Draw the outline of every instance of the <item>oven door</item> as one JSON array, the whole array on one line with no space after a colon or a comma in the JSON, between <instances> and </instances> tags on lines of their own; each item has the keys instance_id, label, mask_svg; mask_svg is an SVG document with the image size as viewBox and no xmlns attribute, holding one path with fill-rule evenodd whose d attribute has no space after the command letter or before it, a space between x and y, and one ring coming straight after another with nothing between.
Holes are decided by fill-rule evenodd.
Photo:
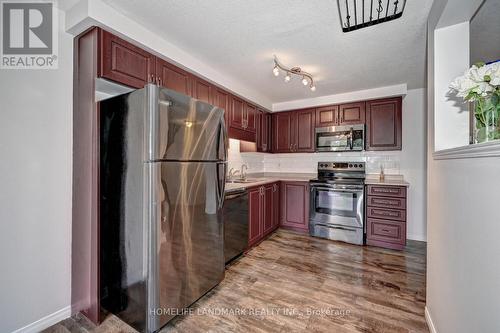
<instances>
[{"instance_id":1,"label":"oven door","mask_svg":"<svg viewBox=\"0 0 500 333\"><path fill-rule=\"evenodd\" d=\"M342 226L353 228L364 228L364 191L362 185L346 185L342 186L322 184L311 184L310 224L318 224Z\"/></svg>"}]
</instances>

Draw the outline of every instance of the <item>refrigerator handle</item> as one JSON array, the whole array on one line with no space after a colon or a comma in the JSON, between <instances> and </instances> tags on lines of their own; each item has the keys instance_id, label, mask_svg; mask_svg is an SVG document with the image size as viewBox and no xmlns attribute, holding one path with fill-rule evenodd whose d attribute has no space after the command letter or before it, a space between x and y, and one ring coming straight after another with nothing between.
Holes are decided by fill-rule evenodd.
<instances>
[{"instance_id":1,"label":"refrigerator handle","mask_svg":"<svg viewBox=\"0 0 500 333\"><path fill-rule=\"evenodd\" d=\"M228 136L227 129L225 123L224 117L221 117L220 120L219 142L219 156L218 156L220 160L227 161L228 147ZM221 150L222 148L222 156L220 156Z\"/></svg>"},{"instance_id":2,"label":"refrigerator handle","mask_svg":"<svg viewBox=\"0 0 500 333\"><path fill-rule=\"evenodd\" d=\"M218 207L220 210L223 206L225 195L226 172L226 163L224 162L220 162L222 163L217 163L217 187Z\"/></svg>"}]
</instances>

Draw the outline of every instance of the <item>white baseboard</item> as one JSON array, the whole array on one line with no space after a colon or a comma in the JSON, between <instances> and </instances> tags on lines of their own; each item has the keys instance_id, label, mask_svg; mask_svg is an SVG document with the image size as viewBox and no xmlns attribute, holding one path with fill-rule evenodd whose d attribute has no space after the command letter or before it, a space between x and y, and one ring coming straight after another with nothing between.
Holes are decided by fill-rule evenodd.
<instances>
[{"instance_id":1,"label":"white baseboard","mask_svg":"<svg viewBox=\"0 0 500 333\"><path fill-rule=\"evenodd\" d=\"M16 330L11 333L37 333L71 316L71 305L57 311L34 322Z\"/></svg>"},{"instance_id":2,"label":"white baseboard","mask_svg":"<svg viewBox=\"0 0 500 333\"><path fill-rule=\"evenodd\" d=\"M431 316L427 307L426 305L425 307L425 318L428 325L428 327L430 331L430 333L437 333L435 326L432 320Z\"/></svg>"},{"instance_id":3,"label":"white baseboard","mask_svg":"<svg viewBox=\"0 0 500 333\"><path fill-rule=\"evenodd\" d=\"M420 241L426 242L427 240L425 235L407 235L407 239L411 240Z\"/></svg>"}]
</instances>

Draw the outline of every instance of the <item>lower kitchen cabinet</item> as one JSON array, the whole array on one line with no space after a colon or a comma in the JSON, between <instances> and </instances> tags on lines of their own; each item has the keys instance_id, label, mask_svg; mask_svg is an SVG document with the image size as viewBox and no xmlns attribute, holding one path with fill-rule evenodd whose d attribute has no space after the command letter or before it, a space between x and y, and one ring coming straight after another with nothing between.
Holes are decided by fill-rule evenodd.
<instances>
[{"instance_id":1,"label":"lower kitchen cabinet","mask_svg":"<svg viewBox=\"0 0 500 333\"><path fill-rule=\"evenodd\" d=\"M279 183L274 183L263 185L249 190L249 247L254 246L275 230L276 230L279 225L279 209L280 205L279 198Z\"/></svg>"},{"instance_id":2,"label":"lower kitchen cabinet","mask_svg":"<svg viewBox=\"0 0 500 333\"><path fill-rule=\"evenodd\" d=\"M309 230L309 182L293 182L283 181L281 184L281 218L280 223L281 227L301 232L307 233Z\"/></svg>"},{"instance_id":3,"label":"lower kitchen cabinet","mask_svg":"<svg viewBox=\"0 0 500 333\"><path fill-rule=\"evenodd\" d=\"M367 202L366 206L367 218L367 224L366 241L367 245L377 246L386 248L402 250L406 244L406 218L407 214L406 209L407 205L406 192L406 187L371 185L367 185Z\"/></svg>"}]
</instances>

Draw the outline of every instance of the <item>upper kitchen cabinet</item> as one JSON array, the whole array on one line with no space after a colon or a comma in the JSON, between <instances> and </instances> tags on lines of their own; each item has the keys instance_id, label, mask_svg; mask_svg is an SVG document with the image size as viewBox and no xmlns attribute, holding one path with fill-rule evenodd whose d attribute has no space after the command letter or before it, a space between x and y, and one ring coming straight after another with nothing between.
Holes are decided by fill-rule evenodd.
<instances>
[{"instance_id":1,"label":"upper kitchen cabinet","mask_svg":"<svg viewBox=\"0 0 500 333\"><path fill-rule=\"evenodd\" d=\"M314 152L315 150L314 140L315 114L315 109L307 109L288 112L281 112L273 114L272 127L273 152L279 153L296 152Z\"/></svg>"},{"instance_id":2,"label":"upper kitchen cabinet","mask_svg":"<svg viewBox=\"0 0 500 333\"><path fill-rule=\"evenodd\" d=\"M286 153L292 151L292 112L280 112L272 114L272 148L273 152L278 153Z\"/></svg>"},{"instance_id":3,"label":"upper kitchen cabinet","mask_svg":"<svg viewBox=\"0 0 500 333\"><path fill-rule=\"evenodd\" d=\"M104 78L135 88L142 88L148 83L153 81L155 70L155 57L151 54L140 48L126 41L103 30L99 29L100 41L100 52L101 64L98 76Z\"/></svg>"},{"instance_id":4,"label":"upper kitchen cabinet","mask_svg":"<svg viewBox=\"0 0 500 333\"><path fill-rule=\"evenodd\" d=\"M341 126L346 125L365 124L365 102L357 102L355 103L344 104L338 105L334 105L322 107L316 109L316 127Z\"/></svg>"},{"instance_id":5,"label":"upper kitchen cabinet","mask_svg":"<svg viewBox=\"0 0 500 333\"><path fill-rule=\"evenodd\" d=\"M355 102L357 103L344 104L340 105L338 112L338 119L337 121L338 125L346 125L365 124L365 102Z\"/></svg>"},{"instance_id":6,"label":"upper kitchen cabinet","mask_svg":"<svg viewBox=\"0 0 500 333\"><path fill-rule=\"evenodd\" d=\"M314 134L315 122L315 109L310 109L308 110L301 110L293 112L293 125L295 126L293 142L294 147L293 152L314 152L315 150Z\"/></svg>"},{"instance_id":7,"label":"upper kitchen cabinet","mask_svg":"<svg viewBox=\"0 0 500 333\"><path fill-rule=\"evenodd\" d=\"M251 104L247 103L244 104L246 104L245 109L245 121L246 127L245 125L245 130L251 132L256 132L257 109L257 108Z\"/></svg>"},{"instance_id":8,"label":"upper kitchen cabinet","mask_svg":"<svg viewBox=\"0 0 500 333\"><path fill-rule=\"evenodd\" d=\"M269 152L271 149L270 139L271 137L271 115L268 113L258 109L257 114L257 152Z\"/></svg>"},{"instance_id":9,"label":"upper kitchen cabinet","mask_svg":"<svg viewBox=\"0 0 500 333\"><path fill-rule=\"evenodd\" d=\"M325 127L336 126L337 124L338 112L339 108L337 104L332 106L328 106L319 108L316 109L316 127Z\"/></svg>"},{"instance_id":10,"label":"upper kitchen cabinet","mask_svg":"<svg viewBox=\"0 0 500 333\"><path fill-rule=\"evenodd\" d=\"M191 86L192 84L191 75L187 72L171 64L160 58L156 58L156 74L159 81L158 84L164 87L178 92L187 95L191 96Z\"/></svg>"},{"instance_id":11,"label":"upper kitchen cabinet","mask_svg":"<svg viewBox=\"0 0 500 333\"><path fill-rule=\"evenodd\" d=\"M239 98L235 96L231 96L231 109L229 115L229 136L232 138L247 141L256 142L256 108L250 104Z\"/></svg>"},{"instance_id":12,"label":"upper kitchen cabinet","mask_svg":"<svg viewBox=\"0 0 500 333\"><path fill-rule=\"evenodd\" d=\"M231 106L231 95L227 92L222 89L216 87L213 89L214 93L213 102L215 106L222 108L224 111L225 120L226 128L229 129L229 121Z\"/></svg>"},{"instance_id":13,"label":"upper kitchen cabinet","mask_svg":"<svg viewBox=\"0 0 500 333\"><path fill-rule=\"evenodd\" d=\"M239 129L244 130L245 126L245 119L246 103L241 99L234 96L232 96L231 99L231 112L229 120L229 124L231 128Z\"/></svg>"},{"instance_id":14,"label":"upper kitchen cabinet","mask_svg":"<svg viewBox=\"0 0 500 333\"><path fill-rule=\"evenodd\" d=\"M194 76L192 78L192 97L210 104L214 104L215 103L214 98L215 100L215 89L211 84L206 81Z\"/></svg>"},{"instance_id":15,"label":"upper kitchen cabinet","mask_svg":"<svg viewBox=\"0 0 500 333\"><path fill-rule=\"evenodd\" d=\"M395 97L397 98L392 98L370 101L366 102L366 150L402 150L402 97Z\"/></svg>"}]
</instances>

